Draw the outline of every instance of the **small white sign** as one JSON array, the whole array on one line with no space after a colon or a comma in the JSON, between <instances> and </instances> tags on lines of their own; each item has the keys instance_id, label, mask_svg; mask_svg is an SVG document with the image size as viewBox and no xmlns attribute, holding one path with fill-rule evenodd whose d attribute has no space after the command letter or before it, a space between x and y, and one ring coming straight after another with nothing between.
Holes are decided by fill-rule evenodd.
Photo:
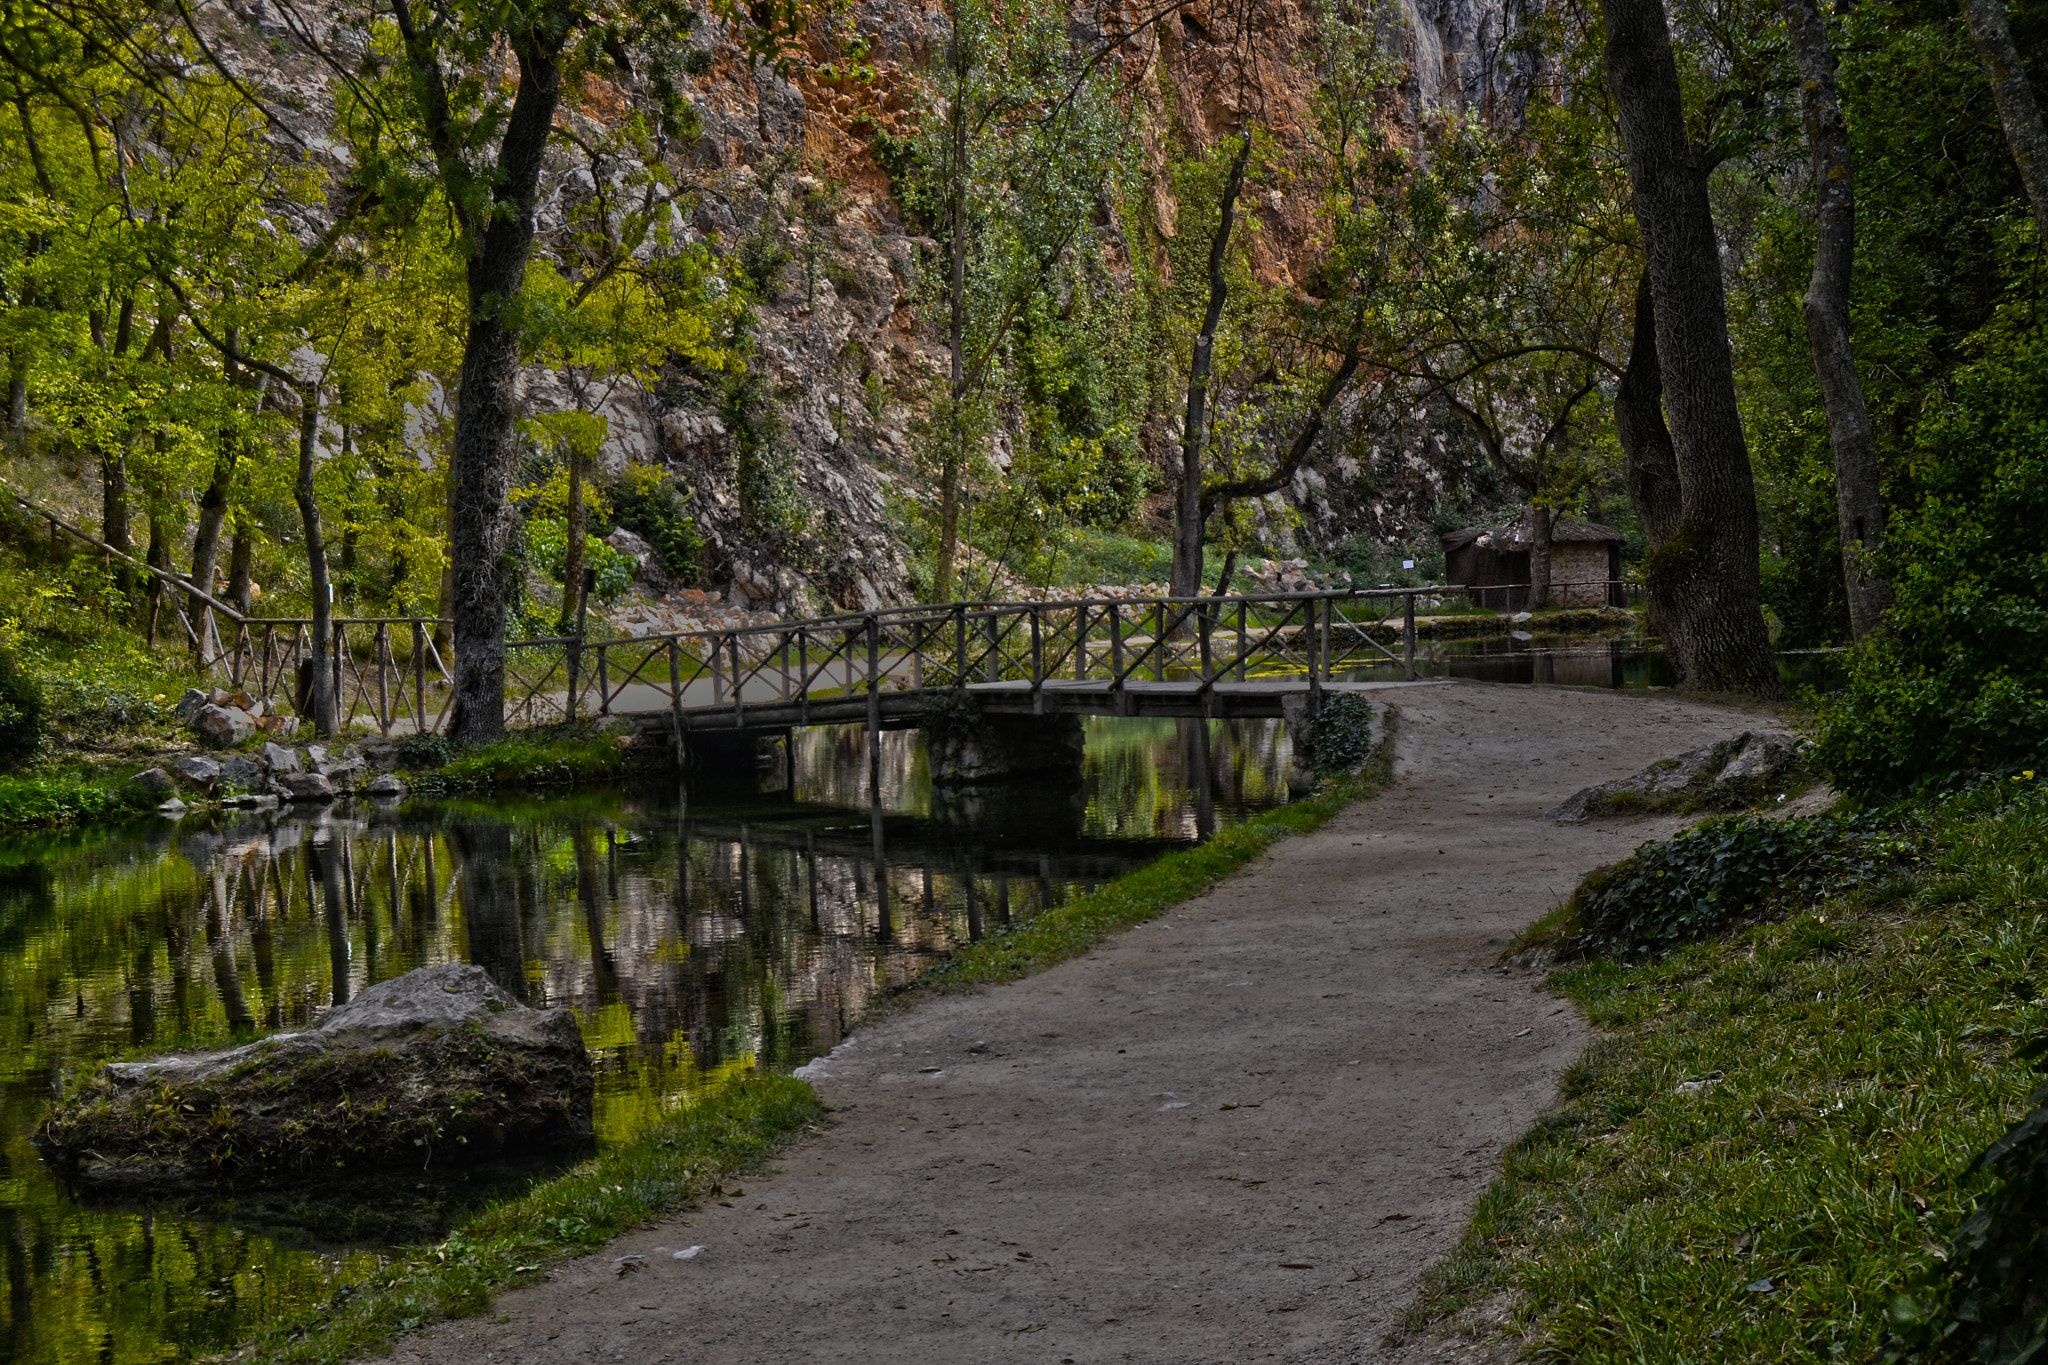
<instances>
[{"instance_id":1,"label":"small white sign","mask_svg":"<svg viewBox=\"0 0 2048 1365\"><path fill-rule=\"evenodd\" d=\"M1415 561L1411 559L1407 559L1402 562L1402 566L1404 570L1411 570L1415 568Z\"/></svg>"}]
</instances>

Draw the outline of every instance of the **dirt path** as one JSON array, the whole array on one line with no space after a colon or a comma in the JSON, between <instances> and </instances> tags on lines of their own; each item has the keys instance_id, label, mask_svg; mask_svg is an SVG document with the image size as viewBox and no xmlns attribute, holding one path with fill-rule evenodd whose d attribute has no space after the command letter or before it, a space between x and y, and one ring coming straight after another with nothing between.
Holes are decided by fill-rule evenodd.
<instances>
[{"instance_id":1,"label":"dirt path","mask_svg":"<svg viewBox=\"0 0 2048 1365\"><path fill-rule=\"evenodd\" d=\"M495 1318L447 1324L400 1344L398 1361L1027 1362L1392 1361L1458 1357L1458 1347L1381 1346L1423 1268L1454 1244L1503 1147L1552 1102L1555 1080L1587 1041L1582 1021L1528 979L1493 967L1500 945L1598 865L1669 829L1670 820L1554 827L1538 814L1578 788L1771 720L1661 696L1437 683L1382 692L1401 712L1396 786L1197 899L1077 960L1023 982L906 1011L865 1031L812 1071L836 1123L732 1199L646 1229L501 1300ZM646 1253L644 1272L617 1278L613 1257Z\"/></svg>"}]
</instances>

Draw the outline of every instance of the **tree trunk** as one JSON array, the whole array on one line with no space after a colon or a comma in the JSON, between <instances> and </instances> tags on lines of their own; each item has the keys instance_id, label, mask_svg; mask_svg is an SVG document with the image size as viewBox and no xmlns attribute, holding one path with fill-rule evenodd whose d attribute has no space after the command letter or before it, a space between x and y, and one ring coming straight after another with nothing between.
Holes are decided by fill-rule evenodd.
<instances>
[{"instance_id":1,"label":"tree trunk","mask_svg":"<svg viewBox=\"0 0 2048 1365\"><path fill-rule=\"evenodd\" d=\"M566 531L564 589L560 626L565 633L572 629L581 612L586 551L587 514L582 484L582 460L573 448L568 453L568 496L566 512Z\"/></svg>"},{"instance_id":2,"label":"tree trunk","mask_svg":"<svg viewBox=\"0 0 2048 1365\"><path fill-rule=\"evenodd\" d=\"M1637 219L1645 244L1654 303L1656 348L1671 428L1682 510L1677 528L1650 558L1648 570L1667 606L1659 629L1685 682L1694 688L1778 697L1783 691L1762 613L1755 487L1735 394L1721 267L1703 167L1694 159L1686 132L1678 77L1661 0L1601 0L1608 33L1604 60L1619 114Z\"/></svg>"},{"instance_id":3,"label":"tree trunk","mask_svg":"<svg viewBox=\"0 0 2048 1365\"><path fill-rule=\"evenodd\" d=\"M509 484L517 454L519 335L506 310L519 293L532 249L538 180L562 86L561 67L550 57L528 50L519 52L520 82L500 147L494 210L467 264L469 327L459 385L450 490L451 613L454 619L453 699L447 734L463 745L489 742L504 734L505 614L511 577Z\"/></svg>"},{"instance_id":4,"label":"tree trunk","mask_svg":"<svg viewBox=\"0 0 2048 1365\"><path fill-rule=\"evenodd\" d=\"M1208 388L1211 374L1215 336L1227 298L1226 264L1238 201L1252 143L1252 128L1247 122L1237 154L1233 159L1221 200L1218 223L1211 241L1208 275L1209 297L1201 332L1195 341L1191 362L1179 484L1170 593L1177 597L1194 597L1201 593L1205 512L1203 504L1203 460L1208 414Z\"/></svg>"},{"instance_id":5,"label":"tree trunk","mask_svg":"<svg viewBox=\"0 0 2048 1365\"><path fill-rule=\"evenodd\" d=\"M336 724L332 655L333 615L321 517L314 486L319 416L319 389L310 383L301 387L298 462L294 496L301 517L309 575L309 593L311 597L311 671L310 708L316 734L324 738L335 734Z\"/></svg>"},{"instance_id":6,"label":"tree trunk","mask_svg":"<svg viewBox=\"0 0 2048 1365\"><path fill-rule=\"evenodd\" d=\"M952 429L941 465L941 521L938 553L934 570L933 599L942 602L950 599L953 589L966 444L964 401L965 387L965 284L968 226L967 193L968 188L966 95L967 51L959 33L956 12L952 48L955 83L949 110L949 137L951 145L951 210L949 348Z\"/></svg>"},{"instance_id":7,"label":"tree trunk","mask_svg":"<svg viewBox=\"0 0 2048 1365\"><path fill-rule=\"evenodd\" d=\"M1530 557L1530 580L1528 610L1548 609L1552 577L1552 536L1554 528L1554 514L1547 503L1536 500L1531 502L1529 522L1531 530Z\"/></svg>"},{"instance_id":8,"label":"tree trunk","mask_svg":"<svg viewBox=\"0 0 2048 1365\"><path fill-rule=\"evenodd\" d=\"M239 454L238 439L231 437L223 441L208 484L198 502L190 579L196 589L210 594L213 590L221 535L228 510L229 494ZM239 353L239 329L229 328L226 334L227 348L225 354L230 357ZM227 376L232 383L240 369L231 358L226 361ZM261 412L266 385L259 381L256 394L257 412ZM195 597L191 604L196 618L205 605Z\"/></svg>"},{"instance_id":9,"label":"tree trunk","mask_svg":"<svg viewBox=\"0 0 2048 1365\"><path fill-rule=\"evenodd\" d=\"M2016 161L2033 209L2042 248L2048 250L2048 135L2010 29L2003 0L1964 0L1964 12L1995 98L2005 136Z\"/></svg>"},{"instance_id":10,"label":"tree trunk","mask_svg":"<svg viewBox=\"0 0 2048 1365\"><path fill-rule=\"evenodd\" d=\"M253 597L251 589L251 565L254 535L253 529L243 517L237 517L231 541L230 560L227 601L244 616L252 615Z\"/></svg>"},{"instance_id":11,"label":"tree trunk","mask_svg":"<svg viewBox=\"0 0 2048 1365\"><path fill-rule=\"evenodd\" d=\"M1817 0L1785 0L1784 9L1802 79L1803 112L1812 155L1816 202L1816 259L1802 309L1830 431L1844 579L1853 635L1859 640L1880 626L1891 601L1891 585L1876 574L1870 559L1885 530L1874 438L1851 344L1849 298L1854 255L1855 214L1850 141L1836 83L1836 63L1825 20Z\"/></svg>"},{"instance_id":12,"label":"tree trunk","mask_svg":"<svg viewBox=\"0 0 2048 1365\"><path fill-rule=\"evenodd\" d=\"M101 457L102 497L101 539L114 549L125 554L132 554L128 494L124 455L117 450L103 453ZM125 562L117 561L114 566L115 581L123 595L132 593L135 585L133 569Z\"/></svg>"},{"instance_id":13,"label":"tree trunk","mask_svg":"<svg viewBox=\"0 0 2048 1365\"><path fill-rule=\"evenodd\" d=\"M1677 530L1682 510L1675 452L1663 412L1661 376L1656 347L1654 298L1647 265L1637 285L1633 336L1627 365L1617 387L1614 402L1614 420L1624 459L1626 483L1633 508L1644 530L1649 549L1654 552Z\"/></svg>"}]
</instances>

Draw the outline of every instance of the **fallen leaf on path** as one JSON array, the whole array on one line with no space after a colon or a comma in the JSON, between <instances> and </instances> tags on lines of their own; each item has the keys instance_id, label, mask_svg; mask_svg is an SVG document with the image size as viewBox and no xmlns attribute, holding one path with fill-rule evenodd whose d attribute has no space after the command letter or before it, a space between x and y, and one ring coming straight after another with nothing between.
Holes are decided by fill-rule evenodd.
<instances>
[{"instance_id":1,"label":"fallen leaf on path","mask_svg":"<svg viewBox=\"0 0 2048 1365\"><path fill-rule=\"evenodd\" d=\"M1411 1215L1404 1213L1392 1213L1382 1217L1378 1222L1383 1223L1397 1221L1404 1221L1410 1219Z\"/></svg>"},{"instance_id":2,"label":"fallen leaf on path","mask_svg":"<svg viewBox=\"0 0 2048 1365\"><path fill-rule=\"evenodd\" d=\"M1525 1027L1513 1036L1517 1038L1526 1036L1533 1031L1533 1027Z\"/></svg>"},{"instance_id":3,"label":"fallen leaf on path","mask_svg":"<svg viewBox=\"0 0 2048 1365\"><path fill-rule=\"evenodd\" d=\"M683 1260L693 1259L705 1251L705 1247L701 1245L695 1245L672 1253L672 1259Z\"/></svg>"},{"instance_id":4,"label":"fallen leaf on path","mask_svg":"<svg viewBox=\"0 0 2048 1365\"><path fill-rule=\"evenodd\" d=\"M1369 1271L1354 1273L1347 1282L1359 1282L1370 1278L1372 1273Z\"/></svg>"},{"instance_id":5,"label":"fallen leaf on path","mask_svg":"<svg viewBox=\"0 0 2048 1365\"><path fill-rule=\"evenodd\" d=\"M620 1277L640 1271L643 1267L644 1257L636 1254L616 1258L614 1262L616 1274Z\"/></svg>"}]
</instances>

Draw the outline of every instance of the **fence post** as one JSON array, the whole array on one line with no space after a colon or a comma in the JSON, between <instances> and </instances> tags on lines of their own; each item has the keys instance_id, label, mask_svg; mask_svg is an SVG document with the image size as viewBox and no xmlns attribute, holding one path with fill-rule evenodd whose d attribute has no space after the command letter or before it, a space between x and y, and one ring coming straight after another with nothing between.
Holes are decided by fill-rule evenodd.
<instances>
[{"instance_id":1,"label":"fence post","mask_svg":"<svg viewBox=\"0 0 2048 1365\"><path fill-rule=\"evenodd\" d=\"M1322 663L1318 648L1318 627L1320 615L1318 599L1311 597L1304 600L1307 614L1304 630L1311 700L1310 715L1314 715L1319 707L1322 690Z\"/></svg>"},{"instance_id":2,"label":"fence post","mask_svg":"<svg viewBox=\"0 0 2048 1365\"><path fill-rule=\"evenodd\" d=\"M867 642L867 738L870 794L879 821L881 756L880 749L881 709L879 687L879 625L876 617L871 614L864 619Z\"/></svg>"},{"instance_id":3,"label":"fence post","mask_svg":"<svg viewBox=\"0 0 2048 1365\"><path fill-rule=\"evenodd\" d=\"M1240 597L1237 602L1237 636L1235 674L1237 681L1242 682L1247 679L1247 666L1250 645L1248 635L1248 604L1245 598Z\"/></svg>"},{"instance_id":4,"label":"fence post","mask_svg":"<svg viewBox=\"0 0 2048 1365\"><path fill-rule=\"evenodd\" d=\"M1415 621L1414 592L1405 592L1403 596L1403 633L1406 679L1411 681L1416 679L1415 662L1416 628Z\"/></svg>"},{"instance_id":5,"label":"fence post","mask_svg":"<svg viewBox=\"0 0 2048 1365\"><path fill-rule=\"evenodd\" d=\"M1029 608L1031 663L1031 691L1034 716L1043 714L1043 696L1042 689L1044 677L1042 649L1042 628L1041 607L1034 602Z\"/></svg>"},{"instance_id":6,"label":"fence post","mask_svg":"<svg viewBox=\"0 0 2048 1365\"><path fill-rule=\"evenodd\" d=\"M1319 653L1322 663L1323 678L1327 681L1333 679L1334 675L1332 660L1331 637L1335 607L1335 598L1325 596L1322 600L1319 634Z\"/></svg>"},{"instance_id":7,"label":"fence post","mask_svg":"<svg viewBox=\"0 0 2048 1365\"><path fill-rule=\"evenodd\" d=\"M736 728L743 728L745 723L742 677L742 662L737 630L728 637L728 650L733 670L732 693Z\"/></svg>"},{"instance_id":8,"label":"fence post","mask_svg":"<svg viewBox=\"0 0 2048 1365\"><path fill-rule=\"evenodd\" d=\"M338 620L332 624L332 639L331 656L335 735L339 735L346 725L348 714L343 705L344 691L343 685L344 673L343 658L346 645L345 626Z\"/></svg>"},{"instance_id":9,"label":"fence post","mask_svg":"<svg viewBox=\"0 0 2048 1365\"><path fill-rule=\"evenodd\" d=\"M683 767L685 754L684 745L684 723L681 696L680 638L672 636L669 641L670 685L670 699L673 748L676 763L679 773Z\"/></svg>"},{"instance_id":10,"label":"fence post","mask_svg":"<svg viewBox=\"0 0 2048 1365\"><path fill-rule=\"evenodd\" d=\"M968 681L968 664L966 610L964 605L955 605L952 609L955 620L956 634L956 651L954 675L954 686L964 688Z\"/></svg>"},{"instance_id":11,"label":"fence post","mask_svg":"<svg viewBox=\"0 0 2048 1365\"><path fill-rule=\"evenodd\" d=\"M388 622L380 621L377 628L376 647L378 658L378 691L377 716L381 737L389 738L391 726L391 715L389 695L389 668L391 657Z\"/></svg>"},{"instance_id":12,"label":"fence post","mask_svg":"<svg viewBox=\"0 0 2048 1365\"><path fill-rule=\"evenodd\" d=\"M411 622L414 672L414 713L416 733L426 734L428 726L424 708L425 662L424 626L418 617Z\"/></svg>"},{"instance_id":13,"label":"fence post","mask_svg":"<svg viewBox=\"0 0 2048 1365\"><path fill-rule=\"evenodd\" d=\"M597 674L599 690L599 705L598 712L600 716L609 716L608 671L608 645L600 643L597 647Z\"/></svg>"},{"instance_id":14,"label":"fence post","mask_svg":"<svg viewBox=\"0 0 2048 1365\"><path fill-rule=\"evenodd\" d=\"M1090 608L1085 601L1077 605L1075 633L1075 671L1074 676L1076 681L1085 681L1088 675L1087 631Z\"/></svg>"}]
</instances>

